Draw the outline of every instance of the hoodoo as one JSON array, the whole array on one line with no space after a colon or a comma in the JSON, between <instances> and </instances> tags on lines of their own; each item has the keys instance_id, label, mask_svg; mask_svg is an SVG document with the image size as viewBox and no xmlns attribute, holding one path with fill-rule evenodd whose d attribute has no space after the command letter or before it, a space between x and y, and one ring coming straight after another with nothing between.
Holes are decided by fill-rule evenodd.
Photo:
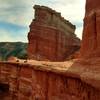
<instances>
[{"instance_id":1,"label":"hoodoo","mask_svg":"<svg viewBox=\"0 0 100 100\"><path fill-rule=\"evenodd\" d=\"M28 53L29 59L43 60L58 61L63 61L68 57L71 55L80 48L80 41L76 36L74 33L75 31L75 25L72 25L69 21L64 19L61 15L61 14L50 8L43 6L36 5L34 6L35 12L35 17L30 26L30 31L28 35L29 44L28 45Z\"/></svg>"}]
</instances>

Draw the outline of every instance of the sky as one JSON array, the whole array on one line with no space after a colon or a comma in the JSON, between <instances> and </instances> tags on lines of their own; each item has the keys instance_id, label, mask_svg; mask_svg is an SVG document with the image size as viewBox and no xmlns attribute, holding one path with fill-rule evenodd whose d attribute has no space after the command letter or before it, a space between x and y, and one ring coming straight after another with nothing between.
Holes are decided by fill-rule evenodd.
<instances>
[{"instance_id":1,"label":"sky","mask_svg":"<svg viewBox=\"0 0 100 100\"><path fill-rule=\"evenodd\" d=\"M34 20L34 11L33 7L35 4L40 5L42 5L47 6L57 11L57 12L61 12L61 14L65 19L69 20L72 24L76 25L76 29L75 33L81 40L82 36L83 21L85 10L85 0L19 0L0 0L0 42L4 42L6 41L13 42L20 41L24 42L28 42L27 37L29 30L29 26L32 21L33 18Z\"/></svg>"}]
</instances>

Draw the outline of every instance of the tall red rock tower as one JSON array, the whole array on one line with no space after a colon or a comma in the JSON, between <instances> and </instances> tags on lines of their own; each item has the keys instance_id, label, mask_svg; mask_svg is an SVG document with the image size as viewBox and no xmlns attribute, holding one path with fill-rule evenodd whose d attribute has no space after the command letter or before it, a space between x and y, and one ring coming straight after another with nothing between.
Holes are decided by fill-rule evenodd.
<instances>
[{"instance_id":1,"label":"tall red rock tower","mask_svg":"<svg viewBox=\"0 0 100 100\"><path fill-rule=\"evenodd\" d=\"M95 57L99 57L100 55L100 0L86 0L86 9L84 21L84 25L83 36L82 42L81 53L81 57L88 57L86 58Z\"/></svg>"},{"instance_id":2,"label":"tall red rock tower","mask_svg":"<svg viewBox=\"0 0 100 100\"><path fill-rule=\"evenodd\" d=\"M58 61L62 61L66 59L66 57L67 57L72 54L77 50L79 49L80 45L80 41L76 36L74 33L75 31L75 25L72 25L69 21L64 19L61 15L61 14L50 8L43 6L36 5L34 6L35 12L35 17L30 26L30 31L28 35L29 44L28 45L28 55L29 59L43 60Z\"/></svg>"}]
</instances>

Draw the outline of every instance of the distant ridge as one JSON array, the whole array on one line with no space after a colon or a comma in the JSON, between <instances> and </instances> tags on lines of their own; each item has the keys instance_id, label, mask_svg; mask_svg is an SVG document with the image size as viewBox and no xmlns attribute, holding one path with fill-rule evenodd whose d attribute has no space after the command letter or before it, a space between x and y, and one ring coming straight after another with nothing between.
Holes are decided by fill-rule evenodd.
<instances>
[{"instance_id":1,"label":"distant ridge","mask_svg":"<svg viewBox=\"0 0 100 100\"><path fill-rule=\"evenodd\" d=\"M14 56L19 58L22 59L26 59L27 57L27 43L19 42L0 42L0 60L4 60L3 61L8 59L10 56Z\"/></svg>"}]
</instances>

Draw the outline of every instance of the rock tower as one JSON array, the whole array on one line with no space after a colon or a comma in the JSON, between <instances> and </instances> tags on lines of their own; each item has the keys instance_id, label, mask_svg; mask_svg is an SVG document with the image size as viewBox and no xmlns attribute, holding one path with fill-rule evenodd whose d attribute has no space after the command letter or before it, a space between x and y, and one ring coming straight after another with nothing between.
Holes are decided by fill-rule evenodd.
<instances>
[{"instance_id":1,"label":"rock tower","mask_svg":"<svg viewBox=\"0 0 100 100\"><path fill-rule=\"evenodd\" d=\"M86 0L86 9L84 21L84 25L83 36L82 42L81 53L81 57L85 57L89 58L94 57L100 57L100 0Z\"/></svg>"},{"instance_id":2,"label":"rock tower","mask_svg":"<svg viewBox=\"0 0 100 100\"><path fill-rule=\"evenodd\" d=\"M58 61L62 61L66 59L66 57L67 57L72 54L77 50L79 49L80 45L80 41L76 36L74 33L75 31L75 25L72 25L69 21L64 19L61 15L61 14L50 8L43 6L36 5L34 6L35 12L35 17L32 22L30 26L30 31L28 35L29 44L28 47L28 55L30 59L43 60Z\"/></svg>"}]
</instances>

